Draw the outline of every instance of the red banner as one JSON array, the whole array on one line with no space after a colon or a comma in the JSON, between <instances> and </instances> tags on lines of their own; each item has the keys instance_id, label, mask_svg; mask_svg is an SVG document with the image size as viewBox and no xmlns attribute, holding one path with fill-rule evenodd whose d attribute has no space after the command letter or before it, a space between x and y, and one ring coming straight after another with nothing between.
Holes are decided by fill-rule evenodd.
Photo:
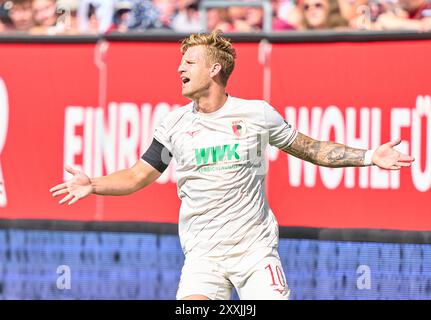
<instances>
[{"instance_id":1,"label":"red banner","mask_svg":"<svg viewBox=\"0 0 431 320\"><path fill-rule=\"evenodd\" d=\"M431 230L431 87L428 77L431 67L427 62L431 51L431 41L400 42L279 44L261 45L250 43L236 43L238 55L237 65L228 87L229 94L245 98L267 99L292 123L302 132L320 140L335 140L355 147L370 148L400 136L403 141L398 149L416 156L415 166L400 173L380 170L376 167L357 169L329 169L311 165L271 148L268 152L270 167L267 181L269 202L281 226L380 228L407 230ZM179 201L176 194L175 168L172 164L158 181L142 191L128 197L91 197L71 206L59 206L47 190L69 176L63 172L64 163L80 168L93 177L131 166L146 149L151 140L154 128L168 112L188 102L180 93L180 83L177 69L181 58L178 43L106 42L97 45L85 44L0 44L0 218L15 218L120 221L178 222Z\"/></svg>"},{"instance_id":2,"label":"red banner","mask_svg":"<svg viewBox=\"0 0 431 320\"><path fill-rule=\"evenodd\" d=\"M395 172L383 171L377 167L357 169L330 169L306 164L290 157L279 156L272 166L269 178L269 200L274 211L284 213L278 216L280 224L302 226L364 228L382 228L412 230L431 230L431 105L430 100L431 82L427 80L431 71L429 60L431 41L405 42L338 43L318 44L280 44L273 48L271 58L272 79L271 84L271 102L278 107L281 113L304 133L321 140L335 140L352 146L370 149L390 140L401 138L403 143L397 149L415 156L416 160L412 168Z\"/></svg>"}]
</instances>

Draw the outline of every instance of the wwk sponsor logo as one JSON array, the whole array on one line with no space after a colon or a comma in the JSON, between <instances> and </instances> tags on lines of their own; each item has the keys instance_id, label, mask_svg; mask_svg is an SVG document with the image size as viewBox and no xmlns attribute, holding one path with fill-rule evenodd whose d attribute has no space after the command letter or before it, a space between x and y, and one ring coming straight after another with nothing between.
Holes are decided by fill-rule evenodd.
<instances>
[{"instance_id":1,"label":"wwk sponsor logo","mask_svg":"<svg viewBox=\"0 0 431 320\"><path fill-rule=\"evenodd\" d=\"M238 160L240 157L236 150L240 144L226 144L228 145L217 146L205 148L195 149L195 153L196 161L197 165L204 164L208 164L211 160L214 164L218 162L224 161L227 156L228 161L234 158Z\"/></svg>"}]
</instances>

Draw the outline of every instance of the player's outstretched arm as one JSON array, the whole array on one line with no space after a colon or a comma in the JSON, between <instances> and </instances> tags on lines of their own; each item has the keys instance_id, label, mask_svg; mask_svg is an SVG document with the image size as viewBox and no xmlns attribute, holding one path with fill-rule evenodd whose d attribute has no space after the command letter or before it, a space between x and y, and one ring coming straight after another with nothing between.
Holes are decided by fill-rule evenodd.
<instances>
[{"instance_id":1,"label":"player's outstretched arm","mask_svg":"<svg viewBox=\"0 0 431 320\"><path fill-rule=\"evenodd\" d=\"M329 167L359 167L369 165L376 165L383 169L398 170L403 167L409 167L414 160L411 156L403 154L393 148L397 145L402 141L399 140L386 143L378 147L370 156L370 161L365 161L367 150L352 148L342 144L328 141L318 141L298 132L298 135L291 145L285 151L294 156L317 165Z\"/></svg>"},{"instance_id":2,"label":"player's outstretched arm","mask_svg":"<svg viewBox=\"0 0 431 320\"><path fill-rule=\"evenodd\" d=\"M56 197L62 195L66 195L58 202L61 204L68 202L69 205L92 194L103 195L128 195L148 185L157 179L161 174L160 172L142 160L138 160L133 167L115 172L105 176L94 178L90 178L82 171L76 170L69 166L64 169L73 175L72 179L64 183L57 185L50 189L52 196Z\"/></svg>"}]
</instances>

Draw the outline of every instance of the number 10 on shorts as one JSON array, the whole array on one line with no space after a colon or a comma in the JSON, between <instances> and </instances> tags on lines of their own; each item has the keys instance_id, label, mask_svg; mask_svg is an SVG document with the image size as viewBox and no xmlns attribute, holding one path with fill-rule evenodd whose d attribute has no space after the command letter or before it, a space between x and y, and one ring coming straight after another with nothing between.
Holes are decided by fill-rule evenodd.
<instances>
[{"instance_id":1,"label":"number 10 on shorts","mask_svg":"<svg viewBox=\"0 0 431 320\"><path fill-rule=\"evenodd\" d=\"M283 272L279 266L277 264L275 267L270 264L269 264L264 268L267 270L270 275L271 279L271 286L281 286L283 289L278 288L273 290L280 292L282 295L286 290L286 280L285 280Z\"/></svg>"}]
</instances>

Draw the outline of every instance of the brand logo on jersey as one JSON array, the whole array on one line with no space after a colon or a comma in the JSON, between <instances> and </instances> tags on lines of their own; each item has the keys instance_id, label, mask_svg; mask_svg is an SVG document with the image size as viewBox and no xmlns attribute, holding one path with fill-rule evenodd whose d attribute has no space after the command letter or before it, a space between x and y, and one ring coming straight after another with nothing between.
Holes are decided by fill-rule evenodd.
<instances>
[{"instance_id":1,"label":"brand logo on jersey","mask_svg":"<svg viewBox=\"0 0 431 320\"><path fill-rule=\"evenodd\" d=\"M193 137L197 135L201 130L199 128L198 130L190 131L185 132L190 136Z\"/></svg>"},{"instance_id":2,"label":"brand logo on jersey","mask_svg":"<svg viewBox=\"0 0 431 320\"><path fill-rule=\"evenodd\" d=\"M6 88L5 84L0 77L0 157L6 141L8 125L8 97ZM1 162L1 157L0 160L0 207L5 207L7 203L5 182L3 178L3 174Z\"/></svg>"},{"instance_id":3,"label":"brand logo on jersey","mask_svg":"<svg viewBox=\"0 0 431 320\"><path fill-rule=\"evenodd\" d=\"M242 136L246 131L246 127L244 121L240 120L237 120L232 122L232 129L235 135L238 137Z\"/></svg>"},{"instance_id":4,"label":"brand logo on jersey","mask_svg":"<svg viewBox=\"0 0 431 320\"><path fill-rule=\"evenodd\" d=\"M207 164L210 162L215 163L226 160L224 159L230 160L235 159L239 161L240 157L236 151L239 145L240 144L228 144L226 145L218 146L203 148L195 149L195 156L197 165L203 164Z\"/></svg>"}]
</instances>

